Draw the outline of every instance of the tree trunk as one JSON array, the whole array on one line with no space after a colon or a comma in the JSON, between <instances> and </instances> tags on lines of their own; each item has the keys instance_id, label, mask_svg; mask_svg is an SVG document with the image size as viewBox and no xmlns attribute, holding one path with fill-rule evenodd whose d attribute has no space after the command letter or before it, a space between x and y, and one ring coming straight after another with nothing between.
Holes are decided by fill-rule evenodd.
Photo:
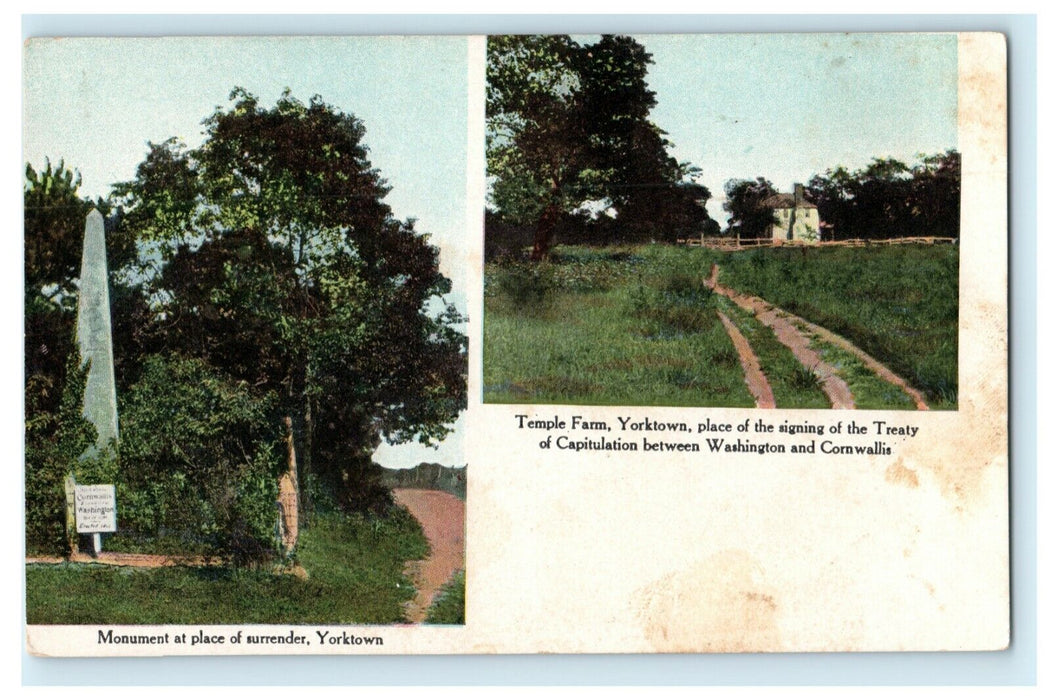
<instances>
[{"instance_id":1,"label":"tree trunk","mask_svg":"<svg viewBox=\"0 0 1051 700\"><path fill-rule=\"evenodd\" d=\"M538 222L534 238L533 246L531 254L531 260L536 261L545 260L549 253L552 235L559 218L560 211L558 206L554 203L549 203L541 215Z\"/></svg>"},{"instance_id":2,"label":"tree trunk","mask_svg":"<svg viewBox=\"0 0 1051 700\"><path fill-rule=\"evenodd\" d=\"M310 397L305 395L304 400L303 433L303 444L301 466L299 474L301 513L301 523L306 527L309 516L312 511L312 505L310 501L308 478L312 471L313 434L314 428L312 405Z\"/></svg>"}]
</instances>

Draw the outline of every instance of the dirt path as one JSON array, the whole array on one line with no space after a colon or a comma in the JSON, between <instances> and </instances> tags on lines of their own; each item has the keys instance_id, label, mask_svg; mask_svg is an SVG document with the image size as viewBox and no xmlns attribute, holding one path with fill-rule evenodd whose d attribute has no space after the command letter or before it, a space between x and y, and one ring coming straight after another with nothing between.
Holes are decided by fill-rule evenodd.
<instances>
[{"instance_id":1,"label":"dirt path","mask_svg":"<svg viewBox=\"0 0 1051 700\"><path fill-rule=\"evenodd\" d=\"M220 557L188 556L114 552L103 552L96 556L80 552L74 553L68 557L48 556L26 556L25 563L31 564L92 563L113 566L142 568L179 567L224 567L230 562ZM297 564L289 566L281 565L272 568L273 573L284 575L292 575L304 580L309 579L309 573L301 566Z\"/></svg>"},{"instance_id":2,"label":"dirt path","mask_svg":"<svg viewBox=\"0 0 1051 700\"><path fill-rule=\"evenodd\" d=\"M452 495L441 491L397 488L393 490L395 501L406 508L420 523L432 550L427 559L409 564L408 570L416 584L417 596L407 605L406 618L413 623L422 621L436 593L452 576L455 572L464 568L464 523L465 515L464 502Z\"/></svg>"},{"instance_id":3,"label":"dirt path","mask_svg":"<svg viewBox=\"0 0 1051 700\"><path fill-rule=\"evenodd\" d=\"M902 378L877 360L860 349L841 336L825 328L799 317L793 317L810 332L825 341L852 353L857 357L882 380L897 386L911 398L918 410L930 410L921 392L911 386Z\"/></svg>"},{"instance_id":4,"label":"dirt path","mask_svg":"<svg viewBox=\"0 0 1051 700\"><path fill-rule=\"evenodd\" d=\"M755 399L757 408L775 408L776 406L772 390L762 370L758 359L747 340L733 322L721 312L717 312L738 353L745 376L746 384Z\"/></svg>"},{"instance_id":5,"label":"dirt path","mask_svg":"<svg viewBox=\"0 0 1051 700\"><path fill-rule=\"evenodd\" d=\"M880 378L899 387L911 397L919 410L928 410L927 405L921 393L884 365L838 334L774 306L761 298L739 293L718 283L719 265L713 265L706 285L735 302L738 306L755 314L757 319L772 330L780 341L789 348L799 361L818 375L823 390L834 408L855 409L853 396L848 386L838 374L836 368L823 361L820 354L811 346L809 338L799 329L804 328L810 333L855 355Z\"/></svg>"},{"instance_id":6,"label":"dirt path","mask_svg":"<svg viewBox=\"0 0 1051 700\"><path fill-rule=\"evenodd\" d=\"M104 551L97 556L79 552L71 555L67 558L55 556L27 556L25 561L29 564L55 564L67 562L78 563L93 563L117 566L125 566L151 568L174 566L189 566L193 567L210 566L221 566L226 563L220 558L212 557L144 554Z\"/></svg>"}]
</instances>

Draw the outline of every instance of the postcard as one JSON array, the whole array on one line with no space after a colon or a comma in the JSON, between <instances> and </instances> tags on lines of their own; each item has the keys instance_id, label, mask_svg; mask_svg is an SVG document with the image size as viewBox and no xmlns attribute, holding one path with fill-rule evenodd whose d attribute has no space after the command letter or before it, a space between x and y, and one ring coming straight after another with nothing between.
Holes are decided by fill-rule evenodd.
<instances>
[{"instance_id":1,"label":"postcard","mask_svg":"<svg viewBox=\"0 0 1051 700\"><path fill-rule=\"evenodd\" d=\"M26 649L39 656L946 651L1005 649L1011 642L1007 422L1007 149L1005 37L995 33L782 34L84 38L32 38L24 48Z\"/></svg>"}]
</instances>

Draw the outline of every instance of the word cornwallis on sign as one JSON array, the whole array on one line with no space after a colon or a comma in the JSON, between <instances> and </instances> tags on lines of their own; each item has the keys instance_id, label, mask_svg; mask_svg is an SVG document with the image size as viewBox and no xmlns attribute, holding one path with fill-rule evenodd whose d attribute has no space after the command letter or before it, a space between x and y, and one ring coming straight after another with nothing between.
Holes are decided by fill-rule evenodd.
<instances>
[{"instance_id":1,"label":"word cornwallis on sign","mask_svg":"<svg viewBox=\"0 0 1051 700\"><path fill-rule=\"evenodd\" d=\"M116 520L116 502L114 485L108 484L82 485L78 484L75 488L75 512L77 531L81 533L90 533L113 532L117 531Z\"/></svg>"}]
</instances>

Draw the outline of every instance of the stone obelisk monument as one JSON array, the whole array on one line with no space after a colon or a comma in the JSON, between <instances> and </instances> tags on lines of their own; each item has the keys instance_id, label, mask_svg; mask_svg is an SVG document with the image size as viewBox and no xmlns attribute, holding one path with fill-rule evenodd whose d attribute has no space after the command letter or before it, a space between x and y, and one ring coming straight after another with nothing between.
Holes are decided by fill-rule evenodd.
<instances>
[{"instance_id":1,"label":"stone obelisk monument","mask_svg":"<svg viewBox=\"0 0 1051 700\"><path fill-rule=\"evenodd\" d=\"M108 271L105 241L105 230L103 217L97 209L92 209L86 220L80 278L80 289L78 305L77 336L82 363L90 362L83 399L83 416L97 428L98 436L94 450L89 450L89 455L96 452L118 438L118 426L111 325Z\"/></svg>"}]
</instances>

